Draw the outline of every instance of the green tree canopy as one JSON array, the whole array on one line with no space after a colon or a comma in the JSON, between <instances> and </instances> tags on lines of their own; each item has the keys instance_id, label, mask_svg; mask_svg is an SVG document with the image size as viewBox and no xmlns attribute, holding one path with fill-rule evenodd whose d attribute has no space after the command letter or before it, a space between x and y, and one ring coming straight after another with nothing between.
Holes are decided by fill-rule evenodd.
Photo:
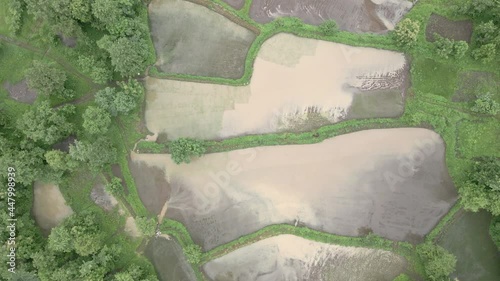
<instances>
[{"instance_id":1,"label":"green tree canopy","mask_svg":"<svg viewBox=\"0 0 500 281\"><path fill-rule=\"evenodd\" d=\"M68 117L75 112L75 107L71 105L68 105L58 109L52 109L48 101L44 101L25 112L18 121L17 126L18 130L24 134L27 138L36 142L40 142L48 145L53 144L67 136L73 131L73 125L68 121Z\"/></svg>"},{"instance_id":2,"label":"green tree canopy","mask_svg":"<svg viewBox=\"0 0 500 281\"><path fill-rule=\"evenodd\" d=\"M157 221L153 218L147 219L149 218L143 217L137 217L136 220L136 225L143 235L148 236L153 236L155 233Z\"/></svg>"},{"instance_id":3,"label":"green tree canopy","mask_svg":"<svg viewBox=\"0 0 500 281\"><path fill-rule=\"evenodd\" d=\"M180 138L169 143L169 149L173 161L178 164L183 163L190 163L192 157L199 157L204 154L206 149L203 144L203 142L195 139L185 138Z\"/></svg>"},{"instance_id":4,"label":"green tree canopy","mask_svg":"<svg viewBox=\"0 0 500 281\"><path fill-rule=\"evenodd\" d=\"M142 99L144 94L144 90L141 84L135 80L132 79L127 82L120 82L118 83L122 90L118 91L114 88L108 87L96 93L95 98L96 103L102 108L107 110L112 116L116 116L120 114L127 115L136 108L138 104Z\"/></svg>"},{"instance_id":5,"label":"green tree canopy","mask_svg":"<svg viewBox=\"0 0 500 281\"><path fill-rule=\"evenodd\" d=\"M33 66L26 71L26 77L28 85L31 89L38 91L38 93L48 95L59 95L63 94L65 89L64 84L66 80L66 76L65 72L50 65L39 61L33 61Z\"/></svg>"},{"instance_id":6,"label":"green tree canopy","mask_svg":"<svg viewBox=\"0 0 500 281\"><path fill-rule=\"evenodd\" d=\"M114 280L115 281L158 281L157 277L155 275L149 274L142 268L137 265L133 265L127 268L127 270L116 274L115 273Z\"/></svg>"},{"instance_id":7,"label":"green tree canopy","mask_svg":"<svg viewBox=\"0 0 500 281\"><path fill-rule=\"evenodd\" d=\"M83 118L83 127L90 135L104 134L107 132L109 127L111 123L111 119L110 115L106 110L99 107L93 106L89 106L86 110L82 116Z\"/></svg>"},{"instance_id":8,"label":"green tree canopy","mask_svg":"<svg viewBox=\"0 0 500 281\"><path fill-rule=\"evenodd\" d=\"M500 215L500 160L495 157L483 157L474 162L470 170L467 175L467 180L459 190L462 200L463 205L467 209L475 212L481 209L484 209L489 211L496 216Z\"/></svg>"},{"instance_id":9,"label":"green tree canopy","mask_svg":"<svg viewBox=\"0 0 500 281\"><path fill-rule=\"evenodd\" d=\"M408 48L412 47L416 43L418 34L420 30L420 26L418 22L410 19L406 18L399 23L396 27L394 31L394 36L396 43L402 47Z\"/></svg>"},{"instance_id":10,"label":"green tree canopy","mask_svg":"<svg viewBox=\"0 0 500 281\"><path fill-rule=\"evenodd\" d=\"M499 250L500 250L500 216L497 216L492 219L489 230L490 235L493 241Z\"/></svg>"},{"instance_id":11,"label":"green tree canopy","mask_svg":"<svg viewBox=\"0 0 500 281\"><path fill-rule=\"evenodd\" d=\"M429 280L434 281L448 280L448 276L455 270L456 262L456 257L446 251L445 249L438 245L435 245L429 242L425 242L427 243L422 244L417 247L417 252L422 259L424 263L426 275L428 276Z\"/></svg>"},{"instance_id":12,"label":"green tree canopy","mask_svg":"<svg viewBox=\"0 0 500 281\"><path fill-rule=\"evenodd\" d=\"M108 52L110 56L112 65L114 66L116 72L120 73L123 76L135 76L142 72L147 67L146 62L149 54L147 48L143 48L146 44L143 40L138 38L122 37L116 38L106 35L97 42L98 46Z\"/></svg>"},{"instance_id":13,"label":"green tree canopy","mask_svg":"<svg viewBox=\"0 0 500 281\"><path fill-rule=\"evenodd\" d=\"M111 181L105 185L105 190L111 194L114 195L119 195L123 194L124 191L121 179L117 177L113 177Z\"/></svg>"},{"instance_id":14,"label":"green tree canopy","mask_svg":"<svg viewBox=\"0 0 500 281\"><path fill-rule=\"evenodd\" d=\"M95 141L91 142L84 141L80 141L76 140L74 145L70 145L69 155L74 159L85 163L89 165L92 170L100 170L105 166L115 162L117 154L116 150L108 139L102 137L98 137Z\"/></svg>"},{"instance_id":15,"label":"green tree canopy","mask_svg":"<svg viewBox=\"0 0 500 281\"><path fill-rule=\"evenodd\" d=\"M500 105L494 100L492 95L489 93L485 93L487 94L479 95L475 102L473 108L472 106L471 110L478 113L486 114L495 115L500 111Z\"/></svg>"}]
</instances>

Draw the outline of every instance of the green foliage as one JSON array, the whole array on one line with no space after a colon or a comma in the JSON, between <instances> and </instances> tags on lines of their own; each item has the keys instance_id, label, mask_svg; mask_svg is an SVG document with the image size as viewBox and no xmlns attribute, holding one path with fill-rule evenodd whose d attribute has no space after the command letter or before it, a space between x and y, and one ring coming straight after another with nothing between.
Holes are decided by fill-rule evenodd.
<instances>
[{"instance_id":1,"label":"green foliage","mask_svg":"<svg viewBox=\"0 0 500 281\"><path fill-rule=\"evenodd\" d=\"M449 253L443 248L440 246L427 242L422 244L417 247L417 251L420 256L424 262L425 270L426 274L431 281L436 281L447 280L448 276L455 270L456 262L456 257Z\"/></svg>"},{"instance_id":2,"label":"green foliage","mask_svg":"<svg viewBox=\"0 0 500 281\"><path fill-rule=\"evenodd\" d=\"M495 25L493 21L490 21L479 24L475 29L475 33L477 42L481 44L481 45L491 43L500 43L500 42L497 41L500 40L500 33L499 28Z\"/></svg>"},{"instance_id":3,"label":"green foliage","mask_svg":"<svg viewBox=\"0 0 500 281\"><path fill-rule=\"evenodd\" d=\"M75 145L70 145L69 154L73 159L88 164L91 169L97 171L101 169L105 166L110 164L116 162L117 153L116 149L108 139L100 137L98 137L95 141L91 142L75 140Z\"/></svg>"},{"instance_id":4,"label":"green foliage","mask_svg":"<svg viewBox=\"0 0 500 281\"><path fill-rule=\"evenodd\" d=\"M24 3L20 0L10 0L8 3L8 15L6 18L6 20L9 26L9 31L14 35L18 32L21 27L22 22L23 4Z\"/></svg>"},{"instance_id":5,"label":"green foliage","mask_svg":"<svg viewBox=\"0 0 500 281\"><path fill-rule=\"evenodd\" d=\"M467 179L463 185L459 190L462 200L464 208L475 212L481 209L486 209L494 215L496 216L500 215L500 159L495 157L483 157L474 162L467 176Z\"/></svg>"},{"instance_id":6,"label":"green foliage","mask_svg":"<svg viewBox=\"0 0 500 281\"><path fill-rule=\"evenodd\" d=\"M484 63L487 63L493 61L493 60L496 56L496 44L492 43L487 44L483 45L482 46L472 51L472 55L474 59L479 60L480 60Z\"/></svg>"},{"instance_id":7,"label":"green foliage","mask_svg":"<svg viewBox=\"0 0 500 281\"><path fill-rule=\"evenodd\" d=\"M339 30L337 23L333 20L328 20L326 21L325 21L319 25L319 28L322 34L327 35L332 35L338 32Z\"/></svg>"},{"instance_id":8,"label":"green foliage","mask_svg":"<svg viewBox=\"0 0 500 281\"><path fill-rule=\"evenodd\" d=\"M492 219L489 230L489 233L493 241L499 250L500 250L500 216L497 216Z\"/></svg>"},{"instance_id":9,"label":"green foliage","mask_svg":"<svg viewBox=\"0 0 500 281\"><path fill-rule=\"evenodd\" d=\"M121 81L119 84L121 87L121 91L117 91L115 88L108 87L104 89L97 92L95 96L95 101L101 108L105 109L113 116L117 116L118 114L122 114L126 115L135 109L140 101L142 101L144 90L142 86L137 80L130 80L126 83Z\"/></svg>"},{"instance_id":10,"label":"green foliage","mask_svg":"<svg viewBox=\"0 0 500 281\"><path fill-rule=\"evenodd\" d=\"M394 31L394 38L399 46L407 48L410 48L414 46L417 40L419 31L420 31L420 27L419 23L408 18L403 19L396 27Z\"/></svg>"},{"instance_id":11,"label":"green foliage","mask_svg":"<svg viewBox=\"0 0 500 281\"><path fill-rule=\"evenodd\" d=\"M196 244L191 244L184 248L183 248L187 261L192 264L196 265L200 263L202 255L202 250L200 246Z\"/></svg>"},{"instance_id":12,"label":"green foliage","mask_svg":"<svg viewBox=\"0 0 500 281\"><path fill-rule=\"evenodd\" d=\"M464 41L455 41L453 47L453 54L455 58L459 59L464 57L469 48L469 45Z\"/></svg>"},{"instance_id":13,"label":"green foliage","mask_svg":"<svg viewBox=\"0 0 500 281\"><path fill-rule=\"evenodd\" d=\"M436 47L436 51L438 55L443 58L448 58L449 56L453 56L456 58L462 58L468 50L468 46L467 42L463 41L456 41L445 38L436 33L435 32L434 37L437 40L433 43Z\"/></svg>"},{"instance_id":14,"label":"green foliage","mask_svg":"<svg viewBox=\"0 0 500 281\"><path fill-rule=\"evenodd\" d=\"M74 214L63 221L63 223L52 229L52 230L48 238L48 249L55 252L68 253L73 251L81 256L88 256L98 252L103 247L103 241L100 233L96 215L93 213L87 212L89 213Z\"/></svg>"},{"instance_id":15,"label":"green foliage","mask_svg":"<svg viewBox=\"0 0 500 281\"><path fill-rule=\"evenodd\" d=\"M68 121L68 117L74 113L75 107L70 104L59 109L54 109L50 107L50 103L47 101L43 101L23 114L17 123L17 127L28 139L50 145L62 139L70 134L73 130L73 125Z\"/></svg>"},{"instance_id":16,"label":"green foliage","mask_svg":"<svg viewBox=\"0 0 500 281\"><path fill-rule=\"evenodd\" d=\"M59 150L51 150L49 151L48 151L44 154L45 158L45 160L52 169L56 171L60 171L73 170L77 167L78 164L66 153Z\"/></svg>"},{"instance_id":17,"label":"green foliage","mask_svg":"<svg viewBox=\"0 0 500 281\"><path fill-rule=\"evenodd\" d=\"M111 194L116 196L117 195L123 195L124 191L121 179L117 177L113 177L111 181L105 185L105 190Z\"/></svg>"},{"instance_id":18,"label":"green foliage","mask_svg":"<svg viewBox=\"0 0 500 281\"><path fill-rule=\"evenodd\" d=\"M111 119L110 115L106 110L99 107L89 106L86 110L82 116L83 120L83 127L86 131L88 133L92 135L103 134L107 132L109 127L111 123Z\"/></svg>"},{"instance_id":19,"label":"green foliage","mask_svg":"<svg viewBox=\"0 0 500 281\"><path fill-rule=\"evenodd\" d=\"M495 115L500 111L500 105L494 100L492 95L489 93L485 93L487 94L480 95L476 100L473 107L472 106L471 110L478 113L486 114Z\"/></svg>"},{"instance_id":20,"label":"green foliage","mask_svg":"<svg viewBox=\"0 0 500 281\"><path fill-rule=\"evenodd\" d=\"M157 277L153 275L147 273L144 269L137 265L130 265L132 266L128 267L126 271L118 273L114 275L114 281L158 281Z\"/></svg>"},{"instance_id":21,"label":"green foliage","mask_svg":"<svg viewBox=\"0 0 500 281\"><path fill-rule=\"evenodd\" d=\"M106 35L97 42L98 46L108 52L110 56L112 64L117 72L124 76L128 77L138 75L146 68L146 64L149 53L143 46L147 44L142 39L125 37L115 38Z\"/></svg>"},{"instance_id":22,"label":"green foliage","mask_svg":"<svg viewBox=\"0 0 500 281\"><path fill-rule=\"evenodd\" d=\"M169 149L173 161L178 164L183 163L190 163L192 157L199 157L205 153L205 148L203 142L195 139L185 138L180 138L169 143Z\"/></svg>"},{"instance_id":23,"label":"green foliage","mask_svg":"<svg viewBox=\"0 0 500 281\"><path fill-rule=\"evenodd\" d=\"M105 62L97 59L91 56L80 55L78 59L78 64L83 71L85 73L89 75L95 83L100 84L104 84L112 78L112 70L110 70Z\"/></svg>"},{"instance_id":24,"label":"green foliage","mask_svg":"<svg viewBox=\"0 0 500 281\"><path fill-rule=\"evenodd\" d=\"M63 95L65 92L64 84L66 80L66 76L65 72L59 69L55 68L48 64L38 61L33 61L33 66L26 71L26 76L27 82L30 88L36 90L38 93L46 95Z\"/></svg>"},{"instance_id":25,"label":"green foliage","mask_svg":"<svg viewBox=\"0 0 500 281\"><path fill-rule=\"evenodd\" d=\"M407 275L403 273L403 274L398 275L395 279L392 280L394 281L412 281L412 279Z\"/></svg>"},{"instance_id":26,"label":"green foliage","mask_svg":"<svg viewBox=\"0 0 500 281\"><path fill-rule=\"evenodd\" d=\"M157 222L156 221L154 218L149 218L149 219L145 217L137 217L136 220L136 225L143 235L148 236L152 236L155 234Z\"/></svg>"}]
</instances>

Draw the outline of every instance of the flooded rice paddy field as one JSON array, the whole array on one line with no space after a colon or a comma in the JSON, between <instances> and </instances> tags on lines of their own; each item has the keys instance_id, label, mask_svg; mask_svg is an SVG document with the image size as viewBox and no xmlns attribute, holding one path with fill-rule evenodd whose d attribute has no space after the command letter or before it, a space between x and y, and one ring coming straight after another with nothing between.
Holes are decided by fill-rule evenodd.
<instances>
[{"instance_id":1,"label":"flooded rice paddy field","mask_svg":"<svg viewBox=\"0 0 500 281\"><path fill-rule=\"evenodd\" d=\"M34 199L32 211L36 222L44 234L48 235L53 227L55 227L74 212L72 210L66 203L64 198L57 185L50 183L35 182L34 187Z\"/></svg>"},{"instance_id":2,"label":"flooded rice paddy field","mask_svg":"<svg viewBox=\"0 0 500 281\"><path fill-rule=\"evenodd\" d=\"M238 78L243 75L246 55L255 35L249 30L202 6L182 0L153 0L149 5L149 12L151 35L156 51L157 61L156 66L162 71L168 73L174 73L231 78Z\"/></svg>"},{"instance_id":3,"label":"flooded rice paddy field","mask_svg":"<svg viewBox=\"0 0 500 281\"><path fill-rule=\"evenodd\" d=\"M449 226L445 229L445 233L440 237L438 243L457 257L456 271L449 276L453 279L456 278L461 281L495 281L500 280L500 253L489 235L489 227L491 220L491 215L484 211L477 213L467 212L462 214Z\"/></svg>"},{"instance_id":4,"label":"flooded rice paddy field","mask_svg":"<svg viewBox=\"0 0 500 281\"><path fill-rule=\"evenodd\" d=\"M179 281L196 281L197 279L195 274L191 266L187 261L180 245L172 238L167 238L163 236L158 237L150 240L145 250L144 254L151 262L155 268L160 281L168 281L172 280Z\"/></svg>"},{"instance_id":5,"label":"flooded rice paddy field","mask_svg":"<svg viewBox=\"0 0 500 281\"><path fill-rule=\"evenodd\" d=\"M230 281L234 280L249 281L304 280L318 280L385 281L391 281L398 275L406 271L407 263L404 258L388 251L363 248L336 246L308 240L292 235L280 235L275 237L265 239L236 250L224 256L211 261L203 266L203 270L210 280L217 281Z\"/></svg>"},{"instance_id":6,"label":"flooded rice paddy field","mask_svg":"<svg viewBox=\"0 0 500 281\"><path fill-rule=\"evenodd\" d=\"M177 165L170 159L170 155L136 154L132 160L138 165L164 167L167 184L163 189L169 189L166 217L180 221L186 226L196 242L206 249L210 249L272 224L284 223L304 225L318 230L341 235L355 236L364 235L366 228L388 239L420 242L455 202L457 194L448 174L444 159L444 143L437 134L427 129L408 128L363 131L340 136L316 144L261 147L205 155L189 164ZM138 184L138 189L150 189L149 185ZM147 207L150 201L142 199ZM150 191L149 196L156 196Z\"/></svg>"},{"instance_id":7,"label":"flooded rice paddy field","mask_svg":"<svg viewBox=\"0 0 500 281\"><path fill-rule=\"evenodd\" d=\"M268 23L279 17L288 16L301 18L304 22L317 25L327 20L333 20L339 25L340 29L352 32L371 32L378 33L385 32L394 28L394 27L412 7L412 2L405 0L285 0L253 0L250 10L250 17L260 23Z\"/></svg>"},{"instance_id":8,"label":"flooded rice paddy field","mask_svg":"<svg viewBox=\"0 0 500 281\"><path fill-rule=\"evenodd\" d=\"M315 127L355 118L396 117L404 112L404 96L407 85L408 66L404 55L400 53L370 48L353 47L341 44L297 37L289 34L280 34L271 38L264 43L255 62L253 76L249 85L239 87L147 78L146 83L147 92L145 118L148 129L154 133L166 133L169 138L192 137L207 139L216 139L248 134L258 134L287 131L295 131L299 125L309 129L308 122L314 122ZM375 109L369 103L384 105ZM318 117L322 120L319 125L312 116Z\"/></svg>"}]
</instances>

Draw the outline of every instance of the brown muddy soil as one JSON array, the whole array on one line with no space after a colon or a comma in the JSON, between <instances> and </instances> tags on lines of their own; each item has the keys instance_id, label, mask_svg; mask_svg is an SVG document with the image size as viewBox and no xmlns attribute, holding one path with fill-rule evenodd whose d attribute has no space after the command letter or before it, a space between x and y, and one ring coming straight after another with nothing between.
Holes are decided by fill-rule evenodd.
<instances>
[{"instance_id":1,"label":"brown muddy soil","mask_svg":"<svg viewBox=\"0 0 500 281\"><path fill-rule=\"evenodd\" d=\"M162 72L171 73L230 78L239 78L243 75L246 56L249 48L255 37L251 31L231 21L225 17L200 5L180 0L153 0L149 5L149 14L152 39L156 50L157 60L156 65Z\"/></svg>"},{"instance_id":2,"label":"brown muddy soil","mask_svg":"<svg viewBox=\"0 0 500 281\"><path fill-rule=\"evenodd\" d=\"M161 236L156 238L152 238L147 245L144 254L154 266L159 280L162 281L196 281L197 279L195 274L191 266L187 261L182 249L176 240L172 238L169 240Z\"/></svg>"},{"instance_id":3,"label":"brown muddy soil","mask_svg":"<svg viewBox=\"0 0 500 281\"><path fill-rule=\"evenodd\" d=\"M443 37L455 40L456 41L465 41L469 43L471 39L473 28L472 21L468 20L454 21L448 19L442 16L433 13L430 17L427 25L426 32L426 37L427 41L434 42L435 40L433 34L437 33Z\"/></svg>"},{"instance_id":4,"label":"brown muddy soil","mask_svg":"<svg viewBox=\"0 0 500 281\"><path fill-rule=\"evenodd\" d=\"M166 178L165 167L160 164L153 163L148 163L136 158L133 152L131 158L129 161L129 168L131 173L134 178L138 193L141 200L148 211L156 215L160 213L168 198L170 193L170 189L169 184Z\"/></svg>"},{"instance_id":5,"label":"brown muddy soil","mask_svg":"<svg viewBox=\"0 0 500 281\"><path fill-rule=\"evenodd\" d=\"M91 196L92 201L98 205L103 209L107 211L111 211L118 203L114 196L110 194L105 190L104 185L101 181L98 181L91 191L90 198Z\"/></svg>"},{"instance_id":6,"label":"brown muddy soil","mask_svg":"<svg viewBox=\"0 0 500 281\"><path fill-rule=\"evenodd\" d=\"M367 32L382 33L392 29L412 7L412 2L404 0L288 0L253 0L250 10L250 17L260 23L267 23L279 17L288 16L301 18L305 23L317 25L327 20L335 20L340 29L352 32Z\"/></svg>"},{"instance_id":7,"label":"brown muddy soil","mask_svg":"<svg viewBox=\"0 0 500 281\"><path fill-rule=\"evenodd\" d=\"M62 151L67 153L68 151L69 153L69 146L73 144L76 139L76 137L72 135L73 136L70 136L64 140L60 142L53 145L52 147L53 149Z\"/></svg>"},{"instance_id":8,"label":"brown muddy soil","mask_svg":"<svg viewBox=\"0 0 500 281\"><path fill-rule=\"evenodd\" d=\"M401 273L406 271L407 263L404 258L388 251L354 247L348 247L333 245L307 240L303 238L291 235L280 235L259 241L255 243L236 250L226 255L211 261L204 265L203 269L210 280L219 281L231 281L235 280L256 281L299 280L339 280L362 281L391 281Z\"/></svg>"},{"instance_id":9,"label":"brown muddy soil","mask_svg":"<svg viewBox=\"0 0 500 281\"><path fill-rule=\"evenodd\" d=\"M74 213L71 207L67 205L65 200L57 185L50 183L35 182L34 187L34 198L32 212L37 224L45 235L49 235L52 228L55 227L63 221L67 217Z\"/></svg>"},{"instance_id":10,"label":"brown muddy soil","mask_svg":"<svg viewBox=\"0 0 500 281\"><path fill-rule=\"evenodd\" d=\"M67 47L71 48L75 48L77 45L77 38L75 37L67 37L61 34L58 34L58 36L62 44Z\"/></svg>"},{"instance_id":11,"label":"brown muddy soil","mask_svg":"<svg viewBox=\"0 0 500 281\"><path fill-rule=\"evenodd\" d=\"M25 79L15 84L10 84L9 82L5 82L3 86L8 92L10 97L15 100L20 102L32 104L36 99L38 95L39 94L35 91L30 89L29 88Z\"/></svg>"},{"instance_id":12,"label":"brown muddy soil","mask_svg":"<svg viewBox=\"0 0 500 281\"><path fill-rule=\"evenodd\" d=\"M304 225L318 230L346 236L360 236L367 233L363 229L371 229L374 233L392 240L420 242L455 202L457 194L445 165L444 143L438 135L430 130L414 128L399 128L361 131L332 138L317 144L262 147L208 154L187 164L177 165L170 159L170 155L137 154L140 160L156 167L164 166L171 191L166 217L180 221L187 227L195 242L208 250L269 225L283 223ZM154 200L155 194L149 193Z\"/></svg>"},{"instance_id":13,"label":"brown muddy soil","mask_svg":"<svg viewBox=\"0 0 500 281\"><path fill-rule=\"evenodd\" d=\"M242 8L244 6L245 2L245 0L222 0L231 6L232 7L238 10Z\"/></svg>"}]
</instances>

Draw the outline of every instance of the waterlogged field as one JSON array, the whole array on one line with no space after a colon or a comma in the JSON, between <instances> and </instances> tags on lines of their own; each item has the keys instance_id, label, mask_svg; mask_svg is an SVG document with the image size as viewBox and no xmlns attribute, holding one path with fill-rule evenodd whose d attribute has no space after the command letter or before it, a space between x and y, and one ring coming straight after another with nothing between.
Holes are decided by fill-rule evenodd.
<instances>
[{"instance_id":1,"label":"waterlogged field","mask_svg":"<svg viewBox=\"0 0 500 281\"><path fill-rule=\"evenodd\" d=\"M438 243L457 257L456 271L451 274L451 279L456 278L461 281L474 281L478 280L485 281L495 281L500 280L500 253L489 235L489 226L491 219L491 214L484 212L474 213L470 212L464 213L453 222L445 231Z\"/></svg>"},{"instance_id":2,"label":"waterlogged field","mask_svg":"<svg viewBox=\"0 0 500 281\"><path fill-rule=\"evenodd\" d=\"M341 29L353 32L384 32L388 30L392 30L396 24L410 9L413 5L411 1L401 0L253 0L250 11L251 18L260 23L267 23L279 17L288 16L301 18L305 22L311 24L319 24L327 20L335 20Z\"/></svg>"},{"instance_id":3,"label":"waterlogged field","mask_svg":"<svg viewBox=\"0 0 500 281\"><path fill-rule=\"evenodd\" d=\"M177 165L170 159L170 155L148 154L136 154L133 159L138 165L164 167L167 184L163 188L169 188L166 217L180 221L186 226L195 241L207 250L272 224L284 223L303 225L319 230L342 235L354 236L365 235L370 231L389 239L419 242L434 226L456 200L457 194L449 176L444 161L444 143L437 134L427 129L401 128L362 131L332 138L317 144L278 146L254 148L205 155L189 164ZM137 185L138 189L150 189L149 185ZM149 196L156 196L150 191ZM143 199L144 204L150 201Z\"/></svg>"},{"instance_id":4,"label":"waterlogged field","mask_svg":"<svg viewBox=\"0 0 500 281\"><path fill-rule=\"evenodd\" d=\"M210 280L224 281L234 280L257 281L294 280L340 280L363 281L391 281L398 275L406 271L407 263L404 258L388 251L362 248L337 246L307 240L303 238L291 235L281 235L265 239L239 249L209 262L202 267L204 271Z\"/></svg>"},{"instance_id":5,"label":"waterlogged field","mask_svg":"<svg viewBox=\"0 0 500 281\"><path fill-rule=\"evenodd\" d=\"M45 234L49 234L51 229L56 226L73 213L72 209L66 203L64 198L57 185L49 183L34 182L34 201L32 211L36 222Z\"/></svg>"},{"instance_id":6,"label":"waterlogged field","mask_svg":"<svg viewBox=\"0 0 500 281\"><path fill-rule=\"evenodd\" d=\"M156 65L162 72L233 78L238 78L243 75L246 54L255 37L251 31L244 28L222 16L202 6L182 0L153 0L149 5L149 13L151 34L156 51L157 59Z\"/></svg>"},{"instance_id":7,"label":"waterlogged field","mask_svg":"<svg viewBox=\"0 0 500 281\"><path fill-rule=\"evenodd\" d=\"M166 133L169 138L192 137L207 139L224 138L248 134L259 134L286 131L299 131L354 118L395 117L403 113L408 70L406 59L401 53L370 48L352 47L342 44L302 38L287 34L279 34L266 41L263 45L254 64L254 71L250 85L239 87L147 78L146 83L147 93L145 118L148 129L155 133Z\"/></svg>"},{"instance_id":8,"label":"waterlogged field","mask_svg":"<svg viewBox=\"0 0 500 281\"><path fill-rule=\"evenodd\" d=\"M185 257L182 249L178 243L173 239L160 236L161 237L154 238L150 240L145 250L144 254L151 262L155 268L160 281L174 280L185 281L196 281L197 279L195 274L191 266L187 261Z\"/></svg>"}]
</instances>

